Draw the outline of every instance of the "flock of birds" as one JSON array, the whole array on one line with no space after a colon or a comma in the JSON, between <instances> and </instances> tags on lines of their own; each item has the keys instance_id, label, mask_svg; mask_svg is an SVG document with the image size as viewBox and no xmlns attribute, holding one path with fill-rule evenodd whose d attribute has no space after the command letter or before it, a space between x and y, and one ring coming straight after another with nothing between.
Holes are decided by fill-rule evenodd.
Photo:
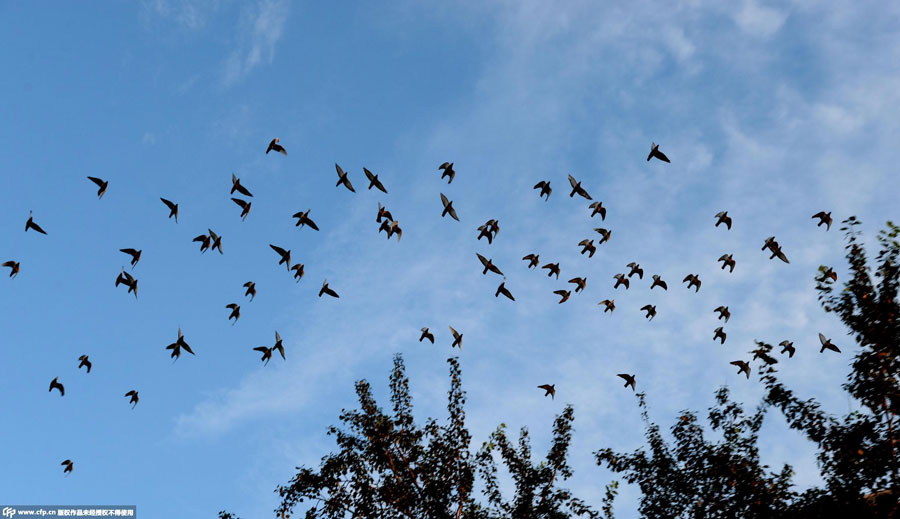
<instances>
[{"instance_id":1,"label":"flock of birds","mask_svg":"<svg viewBox=\"0 0 900 519\"><path fill-rule=\"evenodd\" d=\"M570 199L577 195L589 201L590 218L599 215L604 222L608 211L600 201L594 201L580 181L569 175ZM389 241L395 234L399 242L402 236L402 229L389 211L379 202L376 220L379 224L378 233L385 232ZM278 257L278 265L283 265L298 283L304 276L304 263L292 263L291 250L274 244L268 244ZM231 197L239 208L242 222L251 212L252 194L233 173L231 195L236 193L244 198ZM753 358L749 361L740 359L730 362L749 379L751 373L750 362L759 358L768 365L778 362L762 347L751 351ZM614 274L614 291L621 286L628 290L634 275L643 280L644 271L637 262L626 264L627 272ZM222 237L209 228L207 232L192 239L199 244L201 254L213 249L223 254ZM276 351L285 361L285 348L280 334L275 330L275 343L271 346L259 346L251 349L262 354L260 361L267 365ZM578 243L582 254L595 255L598 246L609 241L612 231L603 227L594 229L600 236L595 245L594 239L585 239ZM174 363L185 352L195 355L179 327L176 340L165 347ZM567 281L573 288L555 290L559 304L567 302L572 295L585 290L587 277L575 277ZM500 232L499 222L494 218L477 227L477 241L485 238L490 245ZM115 281L115 286L123 285L138 298L138 280L123 266ZM777 258L786 263L790 263L780 244L771 236L766 238L761 250L770 252L769 260ZM308 209L294 214L297 226L319 230ZM387 190L376 174L363 167L369 190L374 188L386 194ZM442 216L460 220L451 200L441 192ZM348 173L335 163L338 179L335 187L341 186L355 193ZM445 162L438 167L442 178L450 185L456 176L453 162ZM500 268L484 255L476 253L486 275L491 272L504 277ZM533 186L539 197L548 200L552 192L549 180L542 180ZM141 259L142 249L122 248L121 252L129 257L132 271ZM681 282L698 292L703 284L698 274L688 273ZM728 231L732 226L732 219L725 210L715 214L715 228L723 224ZM168 210L168 218L178 222L178 204L161 196L162 202ZM48 234L34 219L30 211L24 230L44 235ZM817 227L824 225L829 231L833 220L830 212L821 211L811 217L819 220ZM101 200L109 187L109 181L90 176L89 180L98 187L97 196ZM559 263L548 262L540 266L549 276L559 278L561 270ZM240 317L241 306L235 302L224 307L229 311L228 320L235 324ZM655 159L667 163L671 161L653 142L647 160ZM829 350L840 353L840 349L819 332L820 353ZM528 269L536 269L541 263L539 253L529 253L523 257ZM734 270L736 262L732 254L724 254L718 260L722 269ZM505 276L494 293L515 302L515 297L505 284ZM317 296L341 297L325 279ZM1 265L10 269L9 277L14 278L21 272L19 261L8 260ZM659 274L653 274L649 289L659 288L667 292L668 286ZM463 334L449 325L452 338L451 347L462 348ZM636 374L618 373L625 386L636 390ZM287 156L286 150L275 137L269 144L265 154L273 151ZM725 324L731 316L728 306L721 305L713 310ZM248 281L243 286L250 302L256 297L256 282ZM65 395L64 385L55 376L49 386L49 393L56 389L61 397ZM419 341L435 342L435 336L428 327L422 327ZM133 408L139 403L138 390L131 389L124 395ZM87 355L80 355L77 369L84 367L89 374L93 365ZM616 307L614 298L598 302L605 312L613 313ZM713 339L725 343L727 335L722 325L713 330ZM784 340L779 345L791 358L796 352L792 341ZM833 269L822 267L820 281L838 278ZM648 304L640 308L651 321L658 313L654 305ZM555 399L555 384L543 384L537 387L545 391L544 395ZM62 462L66 474L72 472L74 463L69 459Z\"/></svg>"}]
</instances>

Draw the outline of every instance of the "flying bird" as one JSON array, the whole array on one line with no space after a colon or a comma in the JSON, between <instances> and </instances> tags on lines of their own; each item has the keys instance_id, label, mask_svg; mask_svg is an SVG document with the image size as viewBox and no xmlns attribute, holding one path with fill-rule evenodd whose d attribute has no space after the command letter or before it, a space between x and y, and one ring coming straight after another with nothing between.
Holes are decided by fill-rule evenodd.
<instances>
[{"instance_id":1,"label":"flying bird","mask_svg":"<svg viewBox=\"0 0 900 519\"><path fill-rule=\"evenodd\" d=\"M323 282L323 284L318 294L319 297L322 297L323 294L326 294L330 296L335 298L339 298L339 296L334 290L330 288L326 278Z\"/></svg>"},{"instance_id":2,"label":"flying bird","mask_svg":"<svg viewBox=\"0 0 900 519\"><path fill-rule=\"evenodd\" d=\"M236 198L231 198L232 201L239 206L242 210L240 215L243 221L245 220L251 210L252 202L251 202Z\"/></svg>"},{"instance_id":3,"label":"flying bird","mask_svg":"<svg viewBox=\"0 0 900 519\"><path fill-rule=\"evenodd\" d=\"M402 236L402 230L400 226L398 221L390 221L387 219L385 219L379 229L379 233L382 231L386 231L388 240L391 238L393 234L396 234L398 242L399 242Z\"/></svg>"},{"instance_id":4,"label":"flying bird","mask_svg":"<svg viewBox=\"0 0 900 519\"><path fill-rule=\"evenodd\" d=\"M749 379L751 372L750 366L748 362L741 360L737 360L729 363L739 367L737 374L745 373L747 379Z\"/></svg>"},{"instance_id":5,"label":"flying bird","mask_svg":"<svg viewBox=\"0 0 900 519\"><path fill-rule=\"evenodd\" d=\"M394 219L391 214L379 201L378 206L378 212L376 218L376 222L382 222L383 218L390 222Z\"/></svg>"},{"instance_id":6,"label":"flying bird","mask_svg":"<svg viewBox=\"0 0 900 519\"><path fill-rule=\"evenodd\" d=\"M247 197L254 197L249 190L241 184L240 179L232 172L232 187L229 193L233 195L236 190L241 194Z\"/></svg>"},{"instance_id":7,"label":"flying bird","mask_svg":"<svg viewBox=\"0 0 900 519\"><path fill-rule=\"evenodd\" d=\"M555 384L543 384L536 387L545 391L545 397L547 396L551 396L551 399L555 399Z\"/></svg>"},{"instance_id":8,"label":"flying bird","mask_svg":"<svg viewBox=\"0 0 900 519\"><path fill-rule=\"evenodd\" d=\"M617 280L614 286L614 289L617 289L619 285L624 285L627 291L630 284L629 279L622 272L617 274L612 277Z\"/></svg>"},{"instance_id":9,"label":"flying bird","mask_svg":"<svg viewBox=\"0 0 900 519\"><path fill-rule=\"evenodd\" d=\"M484 267L483 274L484 276L489 271L496 273L503 276L503 274L498 267L493 264L491 259L488 259L476 252L476 255Z\"/></svg>"},{"instance_id":10,"label":"flying bird","mask_svg":"<svg viewBox=\"0 0 900 519\"><path fill-rule=\"evenodd\" d=\"M826 279L831 278L835 283L837 280L837 275L835 271L830 267L820 266L819 269L821 276L816 280L820 282L825 282Z\"/></svg>"},{"instance_id":11,"label":"flying bird","mask_svg":"<svg viewBox=\"0 0 900 519\"><path fill-rule=\"evenodd\" d=\"M442 217L446 216L449 213L454 220L459 221L459 219L455 210L452 205L452 201L451 201L442 193L440 193L441 199L444 208L442 212Z\"/></svg>"},{"instance_id":12,"label":"flying bird","mask_svg":"<svg viewBox=\"0 0 900 519\"><path fill-rule=\"evenodd\" d=\"M778 345L782 347L781 354L788 352L789 354L789 358L792 358L795 352L795 348L792 341L786 340L782 340Z\"/></svg>"},{"instance_id":13,"label":"flying bird","mask_svg":"<svg viewBox=\"0 0 900 519\"><path fill-rule=\"evenodd\" d=\"M653 305L647 304L641 308L642 311L646 311L647 313L645 316L647 319L652 321L656 314L656 309L655 305Z\"/></svg>"},{"instance_id":14,"label":"flying bird","mask_svg":"<svg viewBox=\"0 0 900 519\"><path fill-rule=\"evenodd\" d=\"M120 250L120 252L127 254L132 258L130 263L132 268L133 269L139 261L141 257L142 250L138 250L133 248L125 248Z\"/></svg>"},{"instance_id":15,"label":"flying bird","mask_svg":"<svg viewBox=\"0 0 900 519\"><path fill-rule=\"evenodd\" d=\"M721 327L717 327L714 331L713 341L715 341L717 338L721 340L720 344L724 344L724 343L726 339L726 334L723 329L723 327L719 326Z\"/></svg>"},{"instance_id":16,"label":"flying bird","mask_svg":"<svg viewBox=\"0 0 900 519\"><path fill-rule=\"evenodd\" d=\"M667 283L657 274L652 275L653 282L651 283L650 290L651 290L656 286L660 286L662 289L667 291Z\"/></svg>"},{"instance_id":17,"label":"flying bird","mask_svg":"<svg viewBox=\"0 0 900 519\"><path fill-rule=\"evenodd\" d=\"M73 464L72 460L68 459L65 460L61 462L61 466L65 466L64 473L65 474L71 473L73 469Z\"/></svg>"},{"instance_id":18,"label":"flying bird","mask_svg":"<svg viewBox=\"0 0 900 519\"><path fill-rule=\"evenodd\" d=\"M571 294L571 292L569 291L560 289L553 292L555 294L559 295L561 298L558 304L562 304L568 300Z\"/></svg>"},{"instance_id":19,"label":"flying bird","mask_svg":"<svg viewBox=\"0 0 900 519\"><path fill-rule=\"evenodd\" d=\"M556 263L547 263L540 268L544 269L548 269L548 277L555 275L558 280L560 272L560 267L558 262Z\"/></svg>"},{"instance_id":20,"label":"flying bird","mask_svg":"<svg viewBox=\"0 0 900 519\"><path fill-rule=\"evenodd\" d=\"M9 276L11 278L15 278L18 274L20 270L20 263L14 260L10 260L3 263L1 267L7 267L11 269Z\"/></svg>"},{"instance_id":21,"label":"flying bird","mask_svg":"<svg viewBox=\"0 0 900 519\"><path fill-rule=\"evenodd\" d=\"M200 248L201 253L205 253L206 250L209 249L211 242L211 237L205 234L201 234L193 238L192 242L197 242L201 243Z\"/></svg>"},{"instance_id":22,"label":"flying bird","mask_svg":"<svg viewBox=\"0 0 900 519\"><path fill-rule=\"evenodd\" d=\"M256 292L255 282L249 281L242 285L246 288L245 297L250 295L251 301L255 298Z\"/></svg>"},{"instance_id":23,"label":"flying bird","mask_svg":"<svg viewBox=\"0 0 900 519\"><path fill-rule=\"evenodd\" d=\"M96 177L88 176L87 178L97 185L99 188L97 193L98 199L102 199L102 198L106 191L108 187L108 182Z\"/></svg>"},{"instance_id":24,"label":"flying bird","mask_svg":"<svg viewBox=\"0 0 900 519\"><path fill-rule=\"evenodd\" d=\"M374 187L386 194L388 193L380 180L379 181L378 175L373 174L371 171L364 167L364 172L367 178L370 182L368 188L370 190Z\"/></svg>"},{"instance_id":25,"label":"flying bird","mask_svg":"<svg viewBox=\"0 0 900 519\"><path fill-rule=\"evenodd\" d=\"M510 300L515 301L515 299L509 290L505 286L505 280L500 284L495 292L495 298L502 294Z\"/></svg>"},{"instance_id":26,"label":"flying bird","mask_svg":"<svg viewBox=\"0 0 900 519\"><path fill-rule=\"evenodd\" d=\"M588 193L581 185L581 181L576 181L572 175L568 175L568 177L572 190L570 194L570 198L577 194L578 194L588 200L592 200L591 196Z\"/></svg>"},{"instance_id":27,"label":"flying bird","mask_svg":"<svg viewBox=\"0 0 900 519\"><path fill-rule=\"evenodd\" d=\"M305 212L298 212L291 216L295 218L299 219L295 224L295 226L308 226L316 231L320 230L316 224L309 216L311 209L309 209Z\"/></svg>"},{"instance_id":28,"label":"flying bird","mask_svg":"<svg viewBox=\"0 0 900 519\"><path fill-rule=\"evenodd\" d=\"M435 340L434 335L430 332L428 327L423 327L421 330L421 335L419 339L419 343L426 339L428 339L433 345Z\"/></svg>"},{"instance_id":29,"label":"flying bird","mask_svg":"<svg viewBox=\"0 0 900 519\"><path fill-rule=\"evenodd\" d=\"M355 193L355 190L352 185L348 177L348 173L343 170L336 162L335 164L335 168L339 178L334 187L337 187L343 184L348 190Z\"/></svg>"},{"instance_id":30,"label":"flying bird","mask_svg":"<svg viewBox=\"0 0 900 519\"><path fill-rule=\"evenodd\" d=\"M603 221L605 221L607 210L603 206L601 201L597 201L592 203L589 207L592 211L590 215L592 219L595 215L600 214Z\"/></svg>"},{"instance_id":31,"label":"flying bird","mask_svg":"<svg viewBox=\"0 0 900 519\"><path fill-rule=\"evenodd\" d=\"M305 273L305 266L301 263L297 263L290 267L289 271L292 270L294 271L294 280L295 278L297 283L301 280ZM321 293L320 296L321 298Z\"/></svg>"},{"instance_id":32,"label":"flying bird","mask_svg":"<svg viewBox=\"0 0 900 519\"><path fill-rule=\"evenodd\" d=\"M542 180L536 184L532 189L540 189L539 197L545 197L545 201L548 201L552 190L550 186L550 182Z\"/></svg>"},{"instance_id":33,"label":"flying bird","mask_svg":"<svg viewBox=\"0 0 900 519\"><path fill-rule=\"evenodd\" d=\"M602 238L598 243L598 245L609 241L611 234L611 230L610 230L603 228L594 228L593 230L601 234Z\"/></svg>"},{"instance_id":34,"label":"flying bird","mask_svg":"<svg viewBox=\"0 0 900 519\"><path fill-rule=\"evenodd\" d=\"M830 225L831 227L832 221L831 212L820 211L810 218L814 219L818 218L820 220L817 225L819 228L822 224L826 225L826 230L830 230Z\"/></svg>"},{"instance_id":35,"label":"flying bird","mask_svg":"<svg viewBox=\"0 0 900 519\"><path fill-rule=\"evenodd\" d=\"M596 252L597 249L592 239L583 239L578 245L582 247L581 254L589 253L589 258L593 256Z\"/></svg>"},{"instance_id":36,"label":"flying bird","mask_svg":"<svg viewBox=\"0 0 900 519\"><path fill-rule=\"evenodd\" d=\"M280 256L279 265L283 263L286 265L286 270L290 271L291 250L286 250L280 247L270 244L270 247Z\"/></svg>"},{"instance_id":37,"label":"flying bird","mask_svg":"<svg viewBox=\"0 0 900 519\"><path fill-rule=\"evenodd\" d=\"M717 227L721 224L725 224L728 230L730 230L732 225L732 219L728 216L727 211L721 211L715 215L716 221L715 227Z\"/></svg>"},{"instance_id":38,"label":"flying bird","mask_svg":"<svg viewBox=\"0 0 900 519\"><path fill-rule=\"evenodd\" d=\"M736 263L734 259L732 254L723 254L717 261L723 262L720 269L724 270L726 267L730 267L729 272L733 272Z\"/></svg>"},{"instance_id":39,"label":"flying bird","mask_svg":"<svg viewBox=\"0 0 900 519\"><path fill-rule=\"evenodd\" d=\"M659 145L655 143L652 143L651 150L647 158L648 163L652 158L657 158L657 159L670 164L670 161L666 155L659 150Z\"/></svg>"},{"instance_id":40,"label":"flying bird","mask_svg":"<svg viewBox=\"0 0 900 519\"><path fill-rule=\"evenodd\" d=\"M286 156L287 152L283 146L279 144L280 139L276 137L269 144L265 154L267 154L271 151L275 151L282 154Z\"/></svg>"},{"instance_id":41,"label":"flying bird","mask_svg":"<svg viewBox=\"0 0 900 519\"><path fill-rule=\"evenodd\" d=\"M25 229L26 233L30 228L37 232L45 235L48 233L40 226L33 221L32 211L29 211L29 217L26 223Z\"/></svg>"},{"instance_id":42,"label":"flying bird","mask_svg":"<svg viewBox=\"0 0 900 519\"><path fill-rule=\"evenodd\" d=\"M826 338L823 334L819 333L818 336L820 340L822 347L821 345L820 353L824 352L826 349L839 353L842 351L838 347L831 342L831 340Z\"/></svg>"},{"instance_id":43,"label":"flying bird","mask_svg":"<svg viewBox=\"0 0 900 519\"><path fill-rule=\"evenodd\" d=\"M448 184L452 182L454 178L456 173L453 167L453 163L449 162L445 162L439 166L439 170L443 170L441 177L442 181L444 177L449 177Z\"/></svg>"},{"instance_id":44,"label":"flying bird","mask_svg":"<svg viewBox=\"0 0 900 519\"><path fill-rule=\"evenodd\" d=\"M719 312L718 320L724 319L726 324L730 318L730 312L728 306L720 306L716 308L715 307L714 312Z\"/></svg>"},{"instance_id":45,"label":"flying bird","mask_svg":"<svg viewBox=\"0 0 900 519\"><path fill-rule=\"evenodd\" d=\"M136 390L131 390L124 395L126 397L130 397L130 399L129 403L133 403L132 410L136 406L139 400L138 393Z\"/></svg>"},{"instance_id":46,"label":"flying bird","mask_svg":"<svg viewBox=\"0 0 900 519\"><path fill-rule=\"evenodd\" d=\"M60 394L60 396L64 396L64 386L60 383L58 381L58 377L55 377L50 383L48 392L52 392L54 388L58 390Z\"/></svg>"},{"instance_id":47,"label":"flying bird","mask_svg":"<svg viewBox=\"0 0 900 519\"><path fill-rule=\"evenodd\" d=\"M462 334L455 330L452 326L448 326L454 338L453 344L452 342L451 347L457 346L461 351L461 346L463 334Z\"/></svg>"},{"instance_id":48,"label":"flying bird","mask_svg":"<svg viewBox=\"0 0 900 519\"><path fill-rule=\"evenodd\" d=\"M528 269L537 267L539 263L539 254L530 253L521 259L529 262Z\"/></svg>"},{"instance_id":49,"label":"flying bird","mask_svg":"<svg viewBox=\"0 0 900 519\"><path fill-rule=\"evenodd\" d=\"M753 360L757 359L761 359L766 365L770 365L778 363L777 359L774 358L768 355L767 349L764 347L760 347L749 352L754 354Z\"/></svg>"},{"instance_id":50,"label":"flying bird","mask_svg":"<svg viewBox=\"0 0 900 519\"><path fill-rule=\"evenodd\" d=\"M165 348L168 350L172 350L170 357L176 360L180 357L182 349L192 355L195 355L188 343L185 340L181 329L179 326L178 331L178 336L176 342L172 343Z\"/></svg>"},{"instance_id":51,"label":"flying bird","mask_svg":"<svg viewBox=\"0 0 900 519\"><path fill-rule=\"evenodd\" d=\"M278 351L284 360L286 360L285 352L282 339L279 333L275 330L275 343L271 349L273 351Z\"/></svg>"},{"instance_id":52,"label":"flying bird","mask_svg":"<svg viewBox=\"0 0 900 519\"><path fill-rule=\"evenodd\" d=\"M217 235L215 232L208 228L209 235L211 242L210 249L215 250L217 248L221 255L223 252L221 242L221 236Z\"/></svg>"},{"instance_id":53,"label":"flying bird","mask_svg":"<svg viewBox=\"0 0 900 519\"><path fill-rule=\"evenodd\" d=\"M683 283L688 282L687 288L695 287L695 293L698 292L701 285L701 282L698 276L694 274L689 274L683 279Z\"/></svg>"},{"instance_id":54,"label":"flying bird","mask_svg":"<svg viewBox=\"0 0 900 519\"><path fill-rule=\"evenodd\" d=\"M123 267L115 282L115 287L119 286L119 284L123 284L128 287L127 293L134 293L136 299L137 298L138 292L138 280L132 276L127 272L124 271L124 267Z\"/></svg>"},{"instance_id":55,"label":"flying bird","mask_svg":"<svg viewBox=\"0 0 900 519\"><path fill-rule=\"evenodd\" d=\"M774 236L769 236L765 241L763 246L761 250L769 249L772 254L769 259L777 257L786 263L789 263L780 246L776 240Z\"/></svg>"},{"instance_id":56,"label":"flying bird","mask_svg":"<svg viewBox=\"0 0 900 519\"><path fill-rule=\"evenodd\" d=\"M262 352L261 361L264 361L264 365L267 365L272 355L272 349L268 347L264 346L260 346L258 347L254 347L253 350Z\"/></svg>"},{"instance_id":57,"label":"flying bird","mask_svg":"<svg viewBox=\"0 0 900 519\"><path fill-rule=\"evenodd\" d=\"M231 303L226 305L226 309L231 309L230 316L229 314L228 320L234 319L234 325L240 317L240 306L235 303Z\"/></svg>"},{"instance_id":58,"label":"flying bird","mask_svg":"<svg viewBox=\"0 0 900 519\"><path fill-rule=\"evenodd\" d=\"M78 370L82 367L86 367L87 373L90 373L92 365L92 364L89 360L88 355L81 355L78 359L80 362L78 366Z\"/></svg>"},{"instance_id":59,"label":"flying bird","mask_svg":"<svg viewBox=\"0 0 900 519\"><path fill-rule=\"evenodd\" d=\"M616 375L626 381L623 387L631 386L634 391L635 389L635 375L622 373Z\"/></svg>"},{"instance_id":60,"label":"flying bird","mask_svg":"<svg viewBox=\"0 0 900 519\"><path fill-rule=\"evenodd\" d=\"M644 272L640 265L634 262L630 262L625 266L630 269L628 276L630 278L635 274L639 275L639 279L643 279L643 274Z\"/></svg>"},{"instance_id":61,"label":"flying bird","mask_svg":"<svg viewBox=\"0 0 900 519\"><path fill-rule=\"evenodd\" d=\"M170 211L169 218L174 218L176 223L178 218L178 204L170 201L164 198L160 197L160 200L168 207Z\"/></svg>"},{"instance_id":62,"label":"flying bird","mask_svg":"<svg viewBox=\"0 0 900 519\"><path fill-rule=\"evenodd\" d=\"M577 293L584 290L586 286L586 277L576 277L569 280L568 283L576 284L575 293Z\"/></svg>"},{"instance_id":63,"label":"flying bird","mask_svg":"<svg viewBox=\"0 0 900 519\"><path fill-rule=\"evenodd\" d=\"M604 314L608 311L612 313L615 309L615 304L614 300L607 299L598 303L598 305L604 305Z\"/></svg>"}]
</instances>

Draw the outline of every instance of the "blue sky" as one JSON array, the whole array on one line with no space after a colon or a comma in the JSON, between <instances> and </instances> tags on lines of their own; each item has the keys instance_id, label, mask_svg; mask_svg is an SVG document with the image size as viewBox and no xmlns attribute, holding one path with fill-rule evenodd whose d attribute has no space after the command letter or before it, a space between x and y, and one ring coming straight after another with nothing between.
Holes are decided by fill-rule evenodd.
<instances>
[{"instance_id":1,"label":"blue sky","mask_svg":"<svg viewBox=\"0 0 900 519\"><path fill-rule=\"evenodd\" d=\"M566 484L595 504L612 475L594 465L591 453L602 447L635 450L643 432L634 398L614 374L633 371L656 420L666 429L680 409L706 410L722 383L750 407L760 399L760 384L737 377L729 361L746 357L755 340L794 340L798 355L780 364L782 377L802 395L815 396L836 413L853 407L840 388L855 349L840 323L817 306L813 279L820 264L835 265L843 282L841 219L856 214L870 239L896 211L900 75L896 73L898 8L875 2L792 1L564 2L386 2L378 5L207 0L159 0L99 5L0 3L0 156L4 173L0 259L21 261L18 279L0 278L3 445L0 449L0 503L135 504L143 517L210 517L224 507L244 517L266 517L277 504L273 490L301 464L313 465L333 447L325 432L342 408L354 406L353 382L366 377L384 400L393 353L403 352L419 416L444 416L451 325L465 334L461 362L475 447L500 423L530 429L537 453L547 449L552 418L568 403L575 405L574 477ZM764 432L761 454L772 467L792 463L800 489L818 482L812 448L772 412ZM126 260L119 248L140 247L138 300L112 283ZM568 198L566 175L572 173L609 211L606 222L590 219L586 201ZM402 242L384 240L373 217L381 201L404 227ZM494 258L517 301L493 298L500 277L482 275L475 251ZM244 223L229 196L233 171L254 194L252 211ZM306 267L306 278L295 284L267 243L287 246ZM562 264L560 282L526 269L521 257L530 251ZM600 226L613 229L612 238L589 260L576 244ZM633 260L645 267L645 280L613 292L613 276ZM271 344L278 329L288 354L263 367L252 347ZM200 253L191 239L211 228L223 237L224 254ZM576 275L588 277L587 289L560 306L552 292ZM195 352L172 363L165 350L180 326ZM774 233L792 263L770 262L758 247ZM725 345L711 342L720 303L732 309ZM625 486L616 504L618 517L635 517L637 491ZM493 246L476 240L476 226L497 217L502 228ZM349 171L357 193L335 188L334 162ZM293 212L308 209L322 231L294 228ZM362 166L379 174L390 194L367 191ZM842 355L818 355L817 332L833 337ZM440 192L453 200L462 222L440 217ZM458 173L451 186L440 181L437 164L453 160ZM645 161L651 141L658 142L673 164ZM30 209L49 236L21 232ZM88 174L110 180L109 192L98 202ZM832 210L836 226L817 229L810 214ZM324 277L342 295L339 300L315 297ZM718 269L717 257L732 252L738 264L732 275ZM180 203L179 223L167 219L161 196ZM555 191L546 203L530 187L547 178ZM704 280L699 294L678 283L690 271ZM290 155L264 155L266 144L277 135ZM732 231L712 227L720 209L735 218ZM669 292L647 291L652 272L669 281ZM555 382L560 401L547 400L535 385ZM89 376L75 368L79 354L88 354L95 365ZM241 303L243 317L231 327L225 304ZM435 346L415 342L423 325L436 333ZM254 279L260 295L249 303L240 285ZM66 385L66 397L46 393L53 376ZM603 315L596 302L615 297L616 313ZM658 316L647 323L639 307L656 303ZM72 458L75 473L63 478L59 461ZM138 389L141 402L132 410L123 394Z\"/></svg>"}]
</instances>

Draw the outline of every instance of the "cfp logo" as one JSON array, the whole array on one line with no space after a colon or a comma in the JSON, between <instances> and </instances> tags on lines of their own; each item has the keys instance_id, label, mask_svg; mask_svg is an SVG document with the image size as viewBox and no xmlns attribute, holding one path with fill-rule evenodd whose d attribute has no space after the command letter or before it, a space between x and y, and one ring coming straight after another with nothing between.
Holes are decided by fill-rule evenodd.
<instances>
[{"instance_id":1,"label":"cfp logo","mask_svg":"<svg viewBox=\"0 0 900 519\"><path fill-rule=\"evenodd\" d=\"M14 508L10 507L4 507L2 511L2 516L5 517L11 518L12 517L16 514L16 510Z\"/></svg>"}]
</instances>

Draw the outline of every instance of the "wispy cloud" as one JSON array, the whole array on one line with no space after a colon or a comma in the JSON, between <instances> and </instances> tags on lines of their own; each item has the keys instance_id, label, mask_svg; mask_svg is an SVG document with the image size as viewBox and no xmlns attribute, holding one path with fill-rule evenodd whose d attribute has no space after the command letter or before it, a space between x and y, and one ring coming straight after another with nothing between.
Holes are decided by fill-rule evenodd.
<instances>
[{"instance_id":1,"label":"wispy cloud","mask_svg":"<svg viewBox=\"0 0 900 519\"><path fill-rule=\"evenodd\" d=\"M285 22L288 16L290 5L286 0L262 0L252 9L246 9L239 23L238 32L239 45L226 60L223 81L226 86L232 84L245 76L252 70L262 63L271 63L274 58L276 45L282 36Z\"/></svg>"}]
</instances>

